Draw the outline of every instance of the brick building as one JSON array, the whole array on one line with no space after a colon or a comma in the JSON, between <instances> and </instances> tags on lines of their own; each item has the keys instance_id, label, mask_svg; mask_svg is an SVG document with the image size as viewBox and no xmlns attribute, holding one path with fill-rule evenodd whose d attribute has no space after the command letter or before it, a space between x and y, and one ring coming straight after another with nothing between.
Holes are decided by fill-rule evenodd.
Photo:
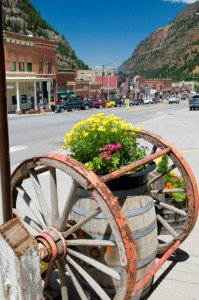
<instances>
[{"instance_id":1,"label":"brick building","mask_svg":"<svg viewBox=\"0 0 199 300\"><path fill-rule=\"evenodd\" d=\"M57 92L64 92L68 90L69 91L75 91L75 82L77 74L75 70L63 70L59 69L57 73Z\"/></svg>"},{"instance_id":2,"label":"brick building","mask_svg":"<svg viewBox=\"0 0 199 300\"><path fill-rule=\"evenodd\" d=\"M54 42L42 39L11 32L5 32L4 44L6 75L7 97L7 102L8 112L15 112L19 114L24 110L37 107L38 96L42 96L47 106L50 104L50 99L53 93L55 93L56 81L56 46Z\"/></svg>"}]
</instances>

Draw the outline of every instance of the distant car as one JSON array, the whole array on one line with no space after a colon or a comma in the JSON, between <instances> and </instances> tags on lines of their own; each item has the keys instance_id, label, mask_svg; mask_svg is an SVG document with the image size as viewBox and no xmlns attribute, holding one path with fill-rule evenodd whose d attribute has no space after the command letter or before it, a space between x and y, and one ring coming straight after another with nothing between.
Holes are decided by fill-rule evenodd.
<instances>
[{"instance_id":1,"label":"distant car","mask_svg":"<svg viewBox=\"0 0 199 300\"><path fill-rule=\"evenodd\" d=\"M190 100L189 101L189 109L192 110L199 109L199 94L195 94L197 95L192 96Z\"/></svg>"},{"instance_id":2,"label":"distant car","mask_svg":"<svg viewBox=\"0 0 199 300\"><path fill-rule=\"evenodd\" d=\"M124 105L124 99L118 98L117 99L113 99L113 101L117 104L114 106L120 106Z\"/></svg>"},{"instance_id":3,"label":"distant car","mask_svg":"<svg viewBox=\"0 0 199 300\"><path fill-rule=\"evenodd\" d=\"M144 98L142 99L143 103L144 104L153 104L153 102L152 98Z\"/></svg>"},{"instance_id":4,"label":"distant car","mask_svg":"<svg viewBox=\"0 0 199 300\"><path fill-rule=\"evenodd\" d=\"M109 100L106 101L106 107L105 105L106 108L115 107L116 105L115 101Z\"/></svg>"},{"instance_id":5,"label":"distant car","mask_svg":"<svg viewBox=\"0 0 199 300\"><path fill-rule=\"evenodd\" d=\"M169 104L175 103L178 104L180 103L180 98L176 96L173 96L169 98L168 101Z\"/></svg>"},{"instance_id":6,"label":"distant car","mask_svg":"<svg viewBox=\"0 0 199 300\"><path fill-rule=\"evenodd\" d=\"M85 100L84 101L78 98L69 98L63 102L56 105L55 112L63 112L73 110L88 110L90 108L90 104L89 101Z\"/></svg>"},{"instance_id":7,"label":"distant car","mask_svg":"<svg viewBox=\"0 0 199 300\"><path fill-rule=\"evenodd\" d=\"M159 103L160 103L160 100L157 98L153 97L152 99L153 103L156 103L154 104Z\"/></svg>"},{"instance_id":8,"label":"distant car","mask_svg":"<svg viewBox=\"0 0 199 300\"><path fill-rule=\"evenodd\" d=\"M139 105L143 104L142 99L131 99L129 103L130 106L137 105Z\"/></svg>"},{"instance_id":9,"label":"distant car","mask_svg":"<svg viewBox=\"0 0 199 300\"><path fill-rule=\"evenodd\" d=\"M107 105L106 104L105 100L98 99L100 100L93 100L92 103L92 108L103 108Z\"/></svg>"}]
</instances>

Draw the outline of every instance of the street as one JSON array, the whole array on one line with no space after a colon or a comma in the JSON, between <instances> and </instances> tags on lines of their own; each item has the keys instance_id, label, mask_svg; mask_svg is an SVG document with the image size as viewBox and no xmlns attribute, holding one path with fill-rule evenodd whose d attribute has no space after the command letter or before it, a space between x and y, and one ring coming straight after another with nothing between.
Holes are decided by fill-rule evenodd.
<instances>
[{"instance_id":1,"label":"street","mask_svg":"<svg viewBox=\"0 0 199 300\"><path fill-rule=\"evenodd\" d=\"M121 107L102 109L97 109L78 111L71 111L63 113L54 113L43 115L23 115L21 116L9 115L8 121L9 125L9 131L10 155L11 165L16 164L29 157L43 153L52 152L57 149L60 149L63 143L65 133L71 129L73 125L82 119L98 113L113 114L120 116L122 119L126 119L134 125L139 127L143 122L142 129L151 130L156 133L159 133L159 125L162 124L165 116L165 126L160 126L167 128L167 121L168 117L174 119L175 114L183 113L188 111L188 105L187 101L182 101L180 105L164 103L153 105L130 106L128 111L125 107ZM149 128L150 121L156 125L155 127ZM197 111L187 114L197 115Z\"/></svg>"}]
</instances>

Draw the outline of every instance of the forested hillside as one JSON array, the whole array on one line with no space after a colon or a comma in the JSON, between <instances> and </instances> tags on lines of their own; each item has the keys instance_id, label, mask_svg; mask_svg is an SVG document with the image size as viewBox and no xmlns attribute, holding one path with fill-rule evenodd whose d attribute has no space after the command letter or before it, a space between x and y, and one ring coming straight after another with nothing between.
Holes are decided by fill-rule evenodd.
<instances>
[{"instance_id":1,"label":"forested hillside","mask_svg":"<svg viewBox=\"0 0 199 300\"><path fill-rule=\"evenodd\" d=\"M27 35L33 35L33 36L47 39L56 41L57 47L57 59L58 63L57 68L60 69L89 69L88 65L78 58L74 50L71 48L69 43L65 37L61 35L44 20L40 14L32 4L29 0L2 0L3 20L4 28L6 31L10 31Z\"/></svg>"},{"instance_id":2,"label":"forested hillside","mask_svg":"<svg viewBox=\"0 0 199 300\"><path fill-rule=\"evenodd\" d=\"M125 63L125 64L131 75L143 75L148 78L164 78L178 80L176 81L182 80L199 79L199 14L195 14L199 12L199 2L194 2L196 3L186 6L168 26L158 29L147 38L141 42L132 54L132 55Z\"/></svg>"}]
</instances>

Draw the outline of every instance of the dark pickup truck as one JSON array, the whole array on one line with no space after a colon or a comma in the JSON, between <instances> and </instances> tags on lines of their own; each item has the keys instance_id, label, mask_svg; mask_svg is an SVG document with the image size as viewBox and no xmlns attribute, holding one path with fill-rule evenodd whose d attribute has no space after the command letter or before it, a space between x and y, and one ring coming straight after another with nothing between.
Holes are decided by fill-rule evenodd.
<instances>
[{"instance_id":1,"label":"dark pickup truck","mask_svg":"<svg viewBox=\"0 0 199 300\"><path fill-rule=\"evenodd\" d=\"M89 109L91 105L88 101L82 100L78 98L68 98L68 99L63 101L63 102L56 105L55 112L62 112L72 110L87 110Z\"/></svg>"}]
</instances>

